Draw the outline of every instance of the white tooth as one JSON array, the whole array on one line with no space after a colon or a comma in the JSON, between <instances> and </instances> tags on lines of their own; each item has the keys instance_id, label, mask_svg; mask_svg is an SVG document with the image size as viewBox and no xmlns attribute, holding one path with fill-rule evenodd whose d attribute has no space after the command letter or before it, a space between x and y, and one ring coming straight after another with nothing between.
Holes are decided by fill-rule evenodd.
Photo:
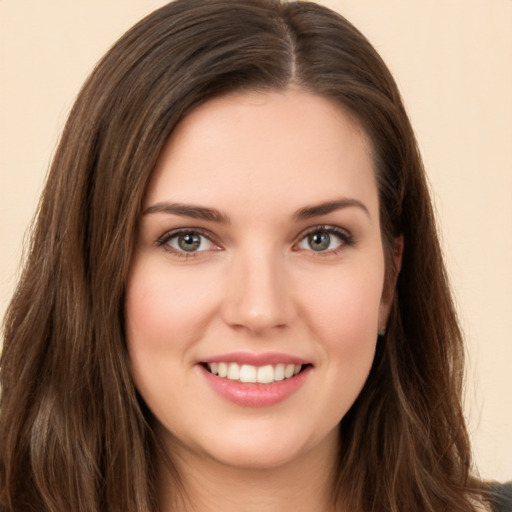
<instances>
[{"instance_id":1,"label":"white tooth","mask_svg":"<svg viewBox=\"0 0 512 512\"><path fill-rule=\"evenodd\" d=\"M300 371L301 369L301 365L295 365L294 367L294 371L293 375L297 375Z\"/></svg>"},{"instance_id":2,"label":"white tooth","mask_svg":"<svg viewBox=\"0 0 512 512\"><path fill-rule=\"evenodd\" d=\"M255 366L249 365L242 365L240 369L239 376L240 381L243 382L251 383L256 382L257 372L257 370Z\"/></svg>"},{"instance_id":3,"label":"white tooth","mask_svg":"<svg viewBox=\"0 0 512 512\"><path fill-rule=\"evenodd\" d=\"M272 365L267 365L265 366L259 367L257 371L257 382L260 383L264 384L274 382L274 369Z\"/></svg>"},{"instance_id":4,"label":"white tooth","mask_svg":"<svg viewBox=\"0 0 512 512\"><path fill-rule=\"evenodd\" d=\"M284 374L285 378L291 378L294 374L295 366L292 364L290 364L285 367L285 369Z\"/></svg>"},{"instance_id":5,"label":"white tooth","mask_svg":"<svg viewBox=\"0 0 512 512\"><path fill-rule=\"evenodd\" d=\"M240 368L238 364L236 363L230 363L228 369L227 378L231 380L239 380L240 372Z\"/></svg>"},{"instance_id":6,"label":"white tooth","mask_svg":"<svg viewBox=\"0 0 512 512\"><path fill-rule=\"evenodd\" d=\"M218 363L207 363L208 369L209 367L210 372L216 375L218 374Z\"/></svg>"},{"instance_id":7,"label":"white tooth","mask_svg":"<svg viewBox=\"0 0 512 512\"><path fill-rule=\"evenodd\" d=\"M274 371L274 380L276 381L280 381L284 379L285 377L285 365L283 364L279 364L275 366Z\"/></svg>"},{"instance_id":8,"label":"white tooth","mask_svg":"<svg viewBox=\"0 0 512 512\"><path fill-rule=\"evenodd\" d=\"M219 363L218 364L218 376L221 377L226 377L228 372L228 368L226 363L221 363L223 362Z\"/></svg>"}]
</instances>

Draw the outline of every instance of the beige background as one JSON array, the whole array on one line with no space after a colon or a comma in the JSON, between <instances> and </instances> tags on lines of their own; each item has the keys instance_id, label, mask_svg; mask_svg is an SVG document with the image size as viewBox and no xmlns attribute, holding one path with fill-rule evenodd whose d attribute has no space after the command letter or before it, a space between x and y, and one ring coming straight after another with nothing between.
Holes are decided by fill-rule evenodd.
<instances>
[{"instance_id":1,"label":"beige background","mask_svg":"<svg viewBox=\"0 0 512 512\"><path fill-rule=\"evenodd\" d=\"M512 0L326 0L322 2L340 11L369 37L396 76L418 136L434 192L449 267L469 347L467 412L478 464L483 477L505 480L512 478ZM32 217L56 141L76 92L98 58L135 21L166 2L154 0L0 0L0 310L3 314L16 279L24 232Z\"/></svg>"}]
</instances>

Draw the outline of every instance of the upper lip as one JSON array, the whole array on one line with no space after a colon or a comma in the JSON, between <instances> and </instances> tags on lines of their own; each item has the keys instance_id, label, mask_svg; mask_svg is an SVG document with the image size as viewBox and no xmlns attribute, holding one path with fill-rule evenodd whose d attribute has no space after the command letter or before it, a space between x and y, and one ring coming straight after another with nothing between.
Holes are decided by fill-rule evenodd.
<instances>
[{"instance_id":1,"label":"upper lip","mask_svg":"<svg viewBox=\"0 0 512 512\"><path fill-rule=\"evenodd\" d=\"M206 358L200 361L202 363L218 363L223 362L228 363L232 362L240 364L245 364L255 366L275 365L280 363L285 364L304 365L310 363L310 362L302 358L293 355L282 353L273 352L257 353L241 351L231 352L225 354L221 354Z\"/></svg>"}]
</instances>

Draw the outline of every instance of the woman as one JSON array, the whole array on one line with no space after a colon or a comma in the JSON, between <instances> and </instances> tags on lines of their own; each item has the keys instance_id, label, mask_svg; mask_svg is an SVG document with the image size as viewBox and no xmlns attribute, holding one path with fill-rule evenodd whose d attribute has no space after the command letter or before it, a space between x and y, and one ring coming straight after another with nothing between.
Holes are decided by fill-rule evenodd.
<instances>
[{"instance_id":1,"label":"woman","mask_svg":"<svg viewBox=\"0 0 512 512\"><path fill-rule=\"evenodd\" d=\"M470 450L461 409L462 342L445 274L420 156L394 80L373 48L345 19L315 4L248 0L179 0L160 9L135 26L105 56L83 88L69 117L44 191L25 269L6 317L1 379L3 392L0 419L2 510L304 510L399 511L477 510L493 498L471 474Z\"/></svg>"}]
</instances>

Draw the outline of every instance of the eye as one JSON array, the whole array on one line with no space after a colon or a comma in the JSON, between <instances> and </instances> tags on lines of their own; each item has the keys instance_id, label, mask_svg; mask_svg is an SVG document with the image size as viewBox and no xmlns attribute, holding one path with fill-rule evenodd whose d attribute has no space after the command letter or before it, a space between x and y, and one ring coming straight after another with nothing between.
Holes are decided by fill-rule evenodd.
<instances>
[{"instance_id":1,"label":"eye","mask_svg":"<svg viewBox=\"0 0 512 512\"><path fill-rule=\"evenodd\" d=\"M196 253L213 250L219 250L219 247L208 237L200 232L192 230L180 230L165 234L162 238L158 240L158 244L162 246L167 250L182 256L191 256Z\"/></svg>"},{"instance_id":2,"label":"eye","mask_svg":"<svg viewBox=\"0 0 512 512\"><path fill-rule=\"evenodd\" d=\"M352 245L353 241L350 235L340 228L332 227L320 227L310 231L299 241L298 248L302 250L308 250L316 252L335 252L342 247L348 245Z\"/></svg>"}]
</instances>

